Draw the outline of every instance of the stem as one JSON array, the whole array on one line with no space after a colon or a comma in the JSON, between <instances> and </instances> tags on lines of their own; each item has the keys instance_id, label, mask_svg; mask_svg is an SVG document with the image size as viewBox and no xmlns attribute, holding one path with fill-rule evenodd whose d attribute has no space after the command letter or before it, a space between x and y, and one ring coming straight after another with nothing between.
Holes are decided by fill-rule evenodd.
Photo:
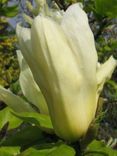
<instances>
[{"instance_id":1,"label":"stem","mask_svg":"<svg viewBox=\"0 0 117 156\"><path fill-rule=\"evenodd\" d=\"M72 146L75 150L76 151L76 155L74 156L82 156L82 152L80 144L80 142L75 142L77 143L72 144Z\"/></svg>"},{"instance_id":2,"label":"stem","mask_svg":"<svg viewBox=\"0 0 117 156\"><path fill-rule=\"evenodd\" d=\"M65 1L63 0L54 0L59 7L60 9L65 11L67 8L66 4L65 6Z\"/></svg>"}]
</instances>

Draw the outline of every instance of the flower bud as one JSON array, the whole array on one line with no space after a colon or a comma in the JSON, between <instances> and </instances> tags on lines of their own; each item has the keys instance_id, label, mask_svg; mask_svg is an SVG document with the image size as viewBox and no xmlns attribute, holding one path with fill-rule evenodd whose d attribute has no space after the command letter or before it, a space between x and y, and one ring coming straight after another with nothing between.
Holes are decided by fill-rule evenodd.
<instances>
[{"instance_id":1,"label":"flower bud","mask_svg":"<svg viewBox=\"0 0 117 156\"><path fill-rule=\"evenodd\" d=\"M99 87L101 91L107 77L110 77L117 63L114 59L109 59L109 63L107 63L103 66L102 64L97 71L97 52L96 52L93 34L89 26L87 16L78 3L71 6L64 13L59 22L53 18L42 15L38 15L33 21L31 29L24 28L17 26L17 35L19 39L19 43L23 54L31 69L35 80L42 92L46 100L51 118L56 134L60 137L66 140L74 141L81 137L85 135L93 119L94 119L97 107L97 100L99 96ZM105 67L108 66L109 70L107 73Z\"/></svg>"}]
</instances>

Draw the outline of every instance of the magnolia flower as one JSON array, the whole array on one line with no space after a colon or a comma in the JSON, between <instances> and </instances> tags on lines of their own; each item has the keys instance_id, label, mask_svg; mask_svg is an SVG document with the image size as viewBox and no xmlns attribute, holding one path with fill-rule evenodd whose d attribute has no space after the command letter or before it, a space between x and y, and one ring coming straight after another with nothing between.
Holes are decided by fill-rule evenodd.
<instances>
[{"instance_id":1,"label":"magnolia flower","mask_svg":"<svg viewBox=\"0 0 117 156\"><path fill-rule=\"evenodd\" d=\"M69 7L66 12L60 11L54 11L46 7L45 11L43 10L32 22L31 28L27 28L23 27L18 23L16 31L18 37L21 51L29 66L33 74L34 78L36 82L40 88L46 100L50 115L53 125L55 131L58 136L66 140L74 141L81 137L85 135L93 119L94 119L97 107L97 102L101 91L106 80L110 78L114 69L117 64L113 57L110 57L108 61L101 65L99 65L95 45L93 34L90 28L88 23L88 19L86 14L81 7L82 6L78 3Z\"/></svg>"}]
</instances>

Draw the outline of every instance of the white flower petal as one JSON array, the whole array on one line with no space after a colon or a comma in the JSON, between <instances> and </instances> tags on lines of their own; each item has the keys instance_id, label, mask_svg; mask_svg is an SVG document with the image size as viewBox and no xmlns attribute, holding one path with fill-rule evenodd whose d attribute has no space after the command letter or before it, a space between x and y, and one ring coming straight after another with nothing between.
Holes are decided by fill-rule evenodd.
<instances>
[{"instance_id":1,"label":"white flower petal","mask_svg":"<svg viewBox=\"0 0 117 156\"><path fill-rule=\"evenodd\" d=\"M6 104L15 111L18 112L34 112L34 109L30 106L31 105L23 100L23 99L18 96L14 94L10 91L6 89L1 86L0 87L0 100L4 102L6 103L4 104Z\"/></svg>"},{"instance_id":2,"label":"white flower petal","mask_svg":"<svg viewBox=\"0 0 117 156\"><path fill-rule=\"evenodd\" d=\"M99 95L100 93L103 88L104 83L111 78L112 74L114 70L117 65L117 61L111 56L104 64L100 65L100 66L97 72L97 91Z\"/></svg>"},{"instance_id":3,"label":"white flower petal","mask_svg":"<svg viewBox=\"0 0 117 156\"><path fill-rule=\"evenodd\" d=\"M25 97L33 104L39 108L40 112L40 113L47 114L48 114L48 110L46 102L39 88L34 80L32 73L28 65L24 59L21 53L22 52L18 50L17 53L18 58L20 66L21 71L20 74L19 80L22 91Z\"/></svg>"},{"instance_id":4,"label":"white flower petal","mask_svg":"<svg viewBox=\"0 0 117 156\"><path fill-rule=\"evenodd\" d=\"M85 77L90 81L95 81L96 70L97 60L97 53L95 47L94 39L93 34L89 26L88 21L87 15L82 9L80 3L79 3L71 5L68 9L67 9L65 14L63 17L61 25L68 39L69 44L72 48L73 51L78 59L79 63L79 65L82 69L83 72L84 70Z\"/></svg>"},{"instance_id":5,"label":"white flower petal","mask_svg":"<svg viewBox=\"0 0 117 156\"><path fill-rule=\"evenodd\" d=\"M21 24L17 24L16 31L16 32L20 46L21 50L23 54L27 59L28 60L30 60L29 56L28 58L29 54L31 55L32 53L31 40L30 29L29 28L25 28L21 26L19 25Z\"/></svg>"},{"instance_id":6,"label":"white flower petal","mask_svg":"<svg viewBox=\"0 0 117 156\"><path fill-rule=\"evenodd\" d=\"M17 24L16 31L16 32L19 42L22 53L25 59L33 73L33 76L38 80L42 79L41 80L41 84L44 88L45 86L45 82L43 80L42 74L41 74L39 69L37 65L33 59L35 57L32 49L31 42L31 33L29 28L25 28L20 26L20 24ZM39 76L37 76L36 78L37 72Z\"/></svg>"},{"instance_id":7,"label":"white flower petal","mask_svg":"<svg viewBox=\"0 0 117 156\"><path fill-rule=\"evenodd\" d=\"M16 50L18 60L20 68L21 71L22 65L23 55L22 55L20 50Z\"/></svg>"}]
</instances>

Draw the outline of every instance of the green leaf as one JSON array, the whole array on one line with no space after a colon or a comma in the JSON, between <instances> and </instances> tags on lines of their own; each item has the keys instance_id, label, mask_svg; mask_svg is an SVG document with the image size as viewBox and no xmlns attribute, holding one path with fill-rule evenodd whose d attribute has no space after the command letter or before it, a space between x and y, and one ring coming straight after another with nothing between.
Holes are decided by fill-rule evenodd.
<instances>
[{"instance_id":1,"label":"green leaf","mask_svg":"<svg viewBox=\"0 0 117 156\"><path fill-rule=\"evenodd\" d=\"M59 145L56 144L54 145L53 146L53 147L47 149L46 147L46 149L42 149L38 150L34 148L30 148L25 151L18 156L75 156L75 150L71 147L65 144L57 144Z\"/></svg>"},{"instance_id":2,"label":"green leaf","mask_svg":"<svg viewBox=\"0 0 117 156\"><path fill-rule=\"evenodd\" d=\"M20 147L0 147L0 156L15 156L19 154L20 152Z\"/></svg>"},{"instance_id":3,"label":"green leaf","mask_svg":"<svg viewBox=\"0 0 117 156\"><path fill-rule=\"evenodd\" d=\"M0 130L8 121L9 123L8 129L10 129L8 130L18 127L22 122L23 121L17 118L13 115L11 113L12 110L10 108L6 107L6 108L0 111Z\"/></svg>"},{"instance_id":4,"label":"green leaf","mask_svg":"<svg viewBox=\"0 0 117 156\"><path fill-rule=\"evenodd\" d=\"M9 6L3 7L1 10L0 8L0 12L2 13L2 16L11 17L13 17L17 15L18 13L18 5L14 5L14 6L7 7Z\"/></svg>"},{"instance_id":5,"label":"green leaf","mask_svg":"<svg viewBox=\"0 0 117 156\"><path fill-rule=\"evenodd\" d=\"M46 150L45 153L42 152L33 148L30 148L28 149L19 155L20 156L46 156L47 152Z\"/></svg>"},{"instance_id":6,"label":"green leaf","mask_svg":"<svg viewBox=\"0 0 117 156\"><path fill-rule=\"evenodd\" d=\"M48 156L56 156L54 155L59 156L75 156L75 150L71 147L67 145L63 144L59 146L48 154Z\"/></svg>"},{"instance_id":7,"label":"green leaf","mask_svg":"<svg viewBox=\"0 0 117 156\"><path fill-rule=\"evenodd\" d=\"M92 156L92 155L95 156L116 156L117 154L117 150L114 150L109 147L107 147L104 143L100 141L95 140L93 141L89 144L85 153L85 155Z\"/></svg>"},{"instance_id":8,"label":"green leaf","mask_svg":"<svg viewBox=\"0 0 117 156\"><path fill-rule=\"evenodd\" d=\"M49 116L48 115L44 115L39 113L33 112L18 113L15 113L13 112L14 115L19 118L25 122L29 123L34 124L37 126L42 128L46 130L46 129L50 132L54 131L53 130L53 127Z\"/></svg>"},{"instance_id":9,"label":"green leaf","mask_svg":"<svg viewBox=\"0 0 117 156\"><path fill-rule=\"evenodd\" d=\"M10 90L13 92L11 93L18 94L21 90L21 86L20 88L19 80L17 80L17 81L11 84L10 85Z\"/></svg>"},{"instance_id":10,"label":"green leaf","mask_svg":"<svg viewBox=\"0 0 117 156\"><path fill-rule=\"evenodd\" d=\"M0 0L0 3L4 4L8 2L8 0Z\"/></svg>"},{"instance_id":11,"label":"green leaf","mask_svg":"<svg viewBox=\"0 0 117 156\"><path fill-rule=\"evenodd\" d=\"M117 0L95 0L95 4L96 12L101 15L103 16L107 16L112 18L116 18L117 16Z\"/></svg>"},{"instance_id":12,"label":"green leaf","mask_svg":"<svg viewBox=\"0 0 117 156\"><path fill-rule=\"evenodd\" d=\"M14 132L14 131L8 133L7 137L6 138L2 143L2 146L15 146L28 147L32 145L34 145L34 143L38 141L38 143L42 142L42 140L44 140L43 132L37 127L36 126L28 125L23 125L23 127L18 129Z\"/></svg>"}]
</instances>

